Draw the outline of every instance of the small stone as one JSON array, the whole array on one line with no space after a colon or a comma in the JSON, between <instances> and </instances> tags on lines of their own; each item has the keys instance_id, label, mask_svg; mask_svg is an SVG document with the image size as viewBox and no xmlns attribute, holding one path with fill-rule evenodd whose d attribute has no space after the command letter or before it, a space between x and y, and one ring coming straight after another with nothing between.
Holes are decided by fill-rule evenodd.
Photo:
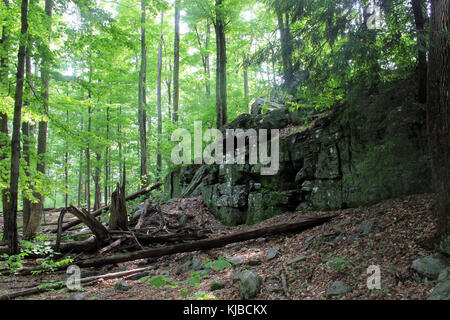
<instances>
[{"instance_id":1,"label":"small stone","mask_svg":"<svg viewBox=\"0 0 450 320\"><path fill-rule=\"evenodd\" d=\"M343 227L344 227L352 222L350 218L346 218L345 220L340 223L337 224L332 227L333 231L334 231L338 233L342 233L343 231Z\"/></svg>"},{"instance_id":2,"label":"small stone","mask_svg":"<svg viewBox=\"0 0 450 320\"><path fill-rule=\"evenodd\" d=\"M368 221L364 221L356 227L356 232L357 232L362 236L368 235L371 231L374 225L374 221L372 220L366 220Z\"/></svg>"},{"instance_id":3,"label":"small stone","mask_svg":"<svg viewBox=\"0 0 450 320\"><path fill-rule=\"evenodd\" d=\"M225 282L219 281L215 281L211 283L210 290L213 291L219 290L223 289L226 285Z\"/></svg>"},{"instance_id":4,"label":"small stone","mask_svg":"<svg viewBox=\"0 0 450 320\"><path fill-rule=\"evenodd\" d=\"M115 285L115 289L118 291L127 291L131 288L130 284L126 281L117 281Z\"/></svg>"},{"instance_id":5,"label":"small stone","mask_svg":"<svg viewBox=\"0 0 450 320\"><path fill-rule=\"evenodd\" d=\"M326 294L327 298L336 297L336 296L340 296L351 291L351 287L348 286L348 285L341 281L334 281L328 288Z\"/></svg>"},{"instance_id":6,"label":"small stone","mask_svg":"<svg viewBox=\"0 0 450 320\"><path fill-rule=\"evenodd\" d=\"M176 274L182 274L188 272L191 268L191 261L189 260L177 266L176 270Z\"/></svg>"},{"instance_id":7,"label":"small stone","mask_svg":"<svg viewBox=\"0 0 450 320\"><path fill-rule=\"evenodd\" d=\"M203 264L197 256L193 256L192 261L191 259L191 264L192 270L196 271L204 269L204 265Z\"/></svg>"},{"instance_id":8,"label":"small stone","mask_svg":"<svg viewBox=\"0 0 450 320\"><path fill-rule=\"evenodd\" d=\"M292 259L287 262L288 265L293 264L304 260L307 258L304 256L298 256Z\"/></svg>"},{"instance_id":9,"label":"small stone","mask_svg":"<svg viewBox=\"0 0 450 320\"><path fill-rule=\"evenodd\" d=\"M303 202L301 203L297 206L296 211L302 211L306 210L310 208L310 204L307 203L307 202Z\"/></svg>"},{"instance_id":10,"label":"small stone","mask_svg":"<svg viewBox=\"0 0 450 320\"><path fill-rule=\"evenodd\" d=\"M239 288L241 299L246 300L254 298L257 296L261 289L262 282L262 278L254 274L253 272L247 270L240 273L239 278Z\"/></svg>"},{"instance_id":11,"label":"small stone","mask_svg":"<svg viewBox=\"0 0 450 320\"><path fill-rule=\"evenodd\" d=\"M86 298L86 293L78 293L74 295L69 297L68 300L76 300L78 301L87 299Z\"/></svg>"},{"instance_id":12,"label":"small stone","mask_svg":"<svg viewBox=\"0 0 450 320\"><path fill-rule=\"evenodd\" d=\"M412 269L422 276L433 280L438 279L440 272L447 268L448 262L446 258L440 255L433 255L422 258L416 259L412 264Z\"/></svg>"},{"instance_id":13,"label":"small stone","mask_svg":"<svg viewBox=\"0 0 450 320\"><path fill-rule=\"evenodd\" d=\"M277 255L279 251L279 247L274 247L270 249L267 252L265 259L267 261L269 261L275 258Z\"/></svg>"},{"instance_id":14,"label":"small stone","mask_svg":"<svg viewBox=\"0 0 450 320\"><path fill-rule=\"evenodd\" d=\"M233 262L233 264L237 265L246 264L248 261L247 257L239 255L237 256L235 256L228 259L232 262Z\"/></svg>"}]
</instances>

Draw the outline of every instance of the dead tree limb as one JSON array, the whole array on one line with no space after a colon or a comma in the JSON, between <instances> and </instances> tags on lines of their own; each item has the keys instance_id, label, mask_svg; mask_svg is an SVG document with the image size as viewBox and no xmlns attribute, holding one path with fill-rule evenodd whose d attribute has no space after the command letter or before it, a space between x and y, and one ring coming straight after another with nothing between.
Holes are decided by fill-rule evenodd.
<instances>
[{"instance_id":1,"label":"dead tree limb","mask_svg":"<svg viewBox=\"0 0 450 320\"><path fill-rule=\"evenodd\" d=\"M72 213L75 216L87 226L92 232L95 236L95 238L99 245L106 243L110 239L110 235L108 230L97 220L90 214L86 210L81 211L71 205L69 208L66 208L61 211L58 221L58 227L57 238L55 247L56 251L59 251L60 247L62 228L62 223L64 216L66 212Z\"/></svg>"},{"instance_id":2,"label":"dead tree limb","mask_svg":"<svg viewBox=\"0 0 450 320\"><path fill-rule=\"evenodd\" d=\"M95 284L98 280L102 279L106 280L129 276L145 272L155 268L152 266L136 269L119 272L89 277L80 279L80 284L87 286ZM39 286L17 292L9 293L4 294L0 295L0 300L9 300L20 297L41 293L52 290L62 289L67 286L65 282L61 282L53 285Z\"/></svg>"},{"instance_id":3,"label":"dead tree limb","mask_svg":"<svg viewBox=\"0 0 450 320\"><path fill-rule=\"evenodd\" d=\"M126 197L126 201L130 201L147 194L154 190L158 189L162 186L162 182L158 182L152 186L148 188L143 189ZM62 227L62 231L65 231L83 222L79 220L76 220L66 224ZM109 205L102 207L92 213L92 216L96 217L100 216L103 212L110 209L110 205ZM57 233L59 231L55 230L54 229L53 233Z\"/></svg>"},{"instance_id":4,"label":"dead tree limb","mask_svg":"<svg viewBox=\"0 0 450 320\"><path fill-rule=\"evenodd\" d=\"M95 267L153 257L159 257L176 253L196 251L222 247L228 244L238 242L254 239L265 236L270 236L285 233L294 232L298 232L306 230L322 224L332 219L335 215L328 215L320 217L313 217L305 218L301 221L293 223L271 226L232 234L216 238L200 240L195 242L180 244L158 248L154 248L133 252L109 256L77 261L76 264L80 267Z\"/></svg>"}]
</instances>

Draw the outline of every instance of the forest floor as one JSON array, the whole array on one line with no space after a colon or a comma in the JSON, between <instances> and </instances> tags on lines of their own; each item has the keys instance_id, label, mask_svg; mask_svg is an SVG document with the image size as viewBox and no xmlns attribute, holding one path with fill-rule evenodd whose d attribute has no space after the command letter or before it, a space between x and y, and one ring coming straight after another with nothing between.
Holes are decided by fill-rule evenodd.
<instances>
[{"instance_id":1,"label":"forest floor","mask_svg":"<svg viewBox=\"0 0 450 320\"><path fill-rule=\"evenodd\" d=\"M127 279L127 291L118 290L116 284L120 279L98 281L94 285L82 288L81 297L86 300L208 299L240 299L236 276L241 270L249 270L262 277L264 285L255 299L294 299L306 300L327 299L326 291L330 284L339 279L351 287L352 291L333 299L426 299L437 283L420 279L410 268L413 260L434 253L425 245L435 231L435 219L432 212L437 203L432 195L416 195L385 201L369 207L335 211L336 219L301 233L292 233L231 244L222 248L196 252L175 254L158 258L140 260L97 268L83 269L82 275L98 275L149 266L155 267L145 279ZM253 226L226 227L217 222L204 206L201 197L186 199L172 200L160 208L167 214L183 214L193 217L199 225L208 226L215 236L265 226L294 221L306 212L286 213ZM66 280L67 274L60 273L28 276L0 276L0 293L19 291L23 288L35 286L50 280ZM220 271L197 273L182 268L184 262L195 257L202 264L208 261L217 261L222 256L233 261L232 265ZM72 299L77 293L64 288L18 299ZM381 289L369 290L367 286L367 269L372 264L381 268ZM372 229L365 235L355 236L357 227L369 221ZM211 291L212 282L221 282L224 287L219 290ZM269 261L266 256L269 250L277 254Z\"/></svg>"}]
</instances>

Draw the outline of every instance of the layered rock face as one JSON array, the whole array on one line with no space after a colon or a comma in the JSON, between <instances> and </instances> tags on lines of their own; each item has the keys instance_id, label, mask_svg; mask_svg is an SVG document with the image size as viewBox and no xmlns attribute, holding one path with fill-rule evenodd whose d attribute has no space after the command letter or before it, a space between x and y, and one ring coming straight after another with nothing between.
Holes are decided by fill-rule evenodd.
<instances>
[{"instance_id":1,"label":"layered rock face","mask_svg":"<svg viewBox=\"0 0 450 320\"><path fill-rule=\"evenodd\" d=\"M230 123L226 129L282 129L279 144L279 172L275 175L261 175L261 164L192 165L175 169L166 179L166 193L169 198L202 195L206 206L219 220L228 225L252 224L287 211L314 209L319 210L332 210L369 204L384 199L409 194L429 192L431 179L427 153L427 144L425 134L424 111L412 103L387 95L357 108L337 108L327 113L320 114L279 106L263 114L259 114L260 106L253 107L252 114L243 114ZM306 119L310 120L307 125L302 126Z\"/></svg>"}]
</instances>

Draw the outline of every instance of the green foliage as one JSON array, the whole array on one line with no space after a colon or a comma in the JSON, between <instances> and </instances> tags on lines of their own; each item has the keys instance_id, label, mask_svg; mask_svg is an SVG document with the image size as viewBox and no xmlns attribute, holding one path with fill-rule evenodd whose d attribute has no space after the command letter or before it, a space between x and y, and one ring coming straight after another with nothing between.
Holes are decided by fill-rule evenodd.
<instances>
[{"instance_id":1,"label":"green foliage","mask_svg":"<svg viewBox=\"0 0 450 320\"><path fill-rule=\"evenodd\" d=\"M196 292L193 297L194 300L209 300L216 299L216 296L205 293L207 292L200 291L198 292Z\"/></svg>"},{"instance_id":2,"label":"green foliage","mask_svg":"<svg viewBox=\"0 0 450 320\"><path fill-rule=\"evenodd\" d=\"M32 241L23 240L19 242L22 247L19 254L15 255L10 255L4 254L0 256L2 258L6 260L6 266L11 272L16 273L20 270L23 265L24 261L27 256L34 255L43 256L40 259L42 269L37 271L33 271L33 274L40 274L44 272L52 272L61 266L68 265L74 261L72 258L68 258L61 260L54 261L57 254L53 249L49 240L47 242L48 236L38 236Z\"/></svg>"},{"instance_id":3,"label":"green foliage","mask_svg":"<svg viewBox=\"0 0 450 320\"><path fill-rule=\"evenodd\" d=\"M338 257L328 262L329 266L334 270L338 271L348 269L349 269L353 266L343 257Z\"/></svg>"},{"instance_id":4,"label":"green foliage","mask_svg":"<svg viewBox=\"0 0 450 320\"><path fill-rule=\"evenodd\" d=\"M209 268L211 268L215 270L222 271L228 268L232 265L232 262L224 257L222 256L220 256L217 260L211 261L210 262L208 258L205 262L205 266Z\"/></svg>"}]
</instances>

